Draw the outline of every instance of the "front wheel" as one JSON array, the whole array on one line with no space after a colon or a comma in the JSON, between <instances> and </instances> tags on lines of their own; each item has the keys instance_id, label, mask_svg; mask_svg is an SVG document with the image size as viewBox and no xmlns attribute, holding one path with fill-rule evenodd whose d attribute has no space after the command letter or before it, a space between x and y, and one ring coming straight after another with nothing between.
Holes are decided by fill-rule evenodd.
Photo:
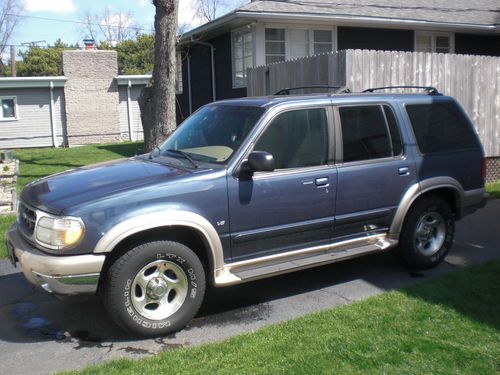
<instances>
[{"instance_id":1,"label":"front wheel","mask_svg":"<svg viewBox=\"0 0 500 375\"><path fill-rule=\"evenodd\" d=\"M397 250L397 256L405 265L414 270L420 270L435 267L443 261L450 249L453 241L455 223L453 213L446 202L436 197L422 199L411 208L406 217L400 237L400 242Z\"/></svg>"},{"instance_id":2,"label":"front wheel","mask_svg":"<svg viewBox=\"0 0 500 375\"><path fill-rule=\"evenodd\" d=\"M108 312L112 318L119 326L132 333L149 337L166 335L182 329L196 314L203 300L205 289L205 275L203 267L199 259L193 251L184 245L176 242L168 241L155 241L140 245L128 251L115 261L109 269L103 288L103 302Z\"/></svg>"}]
</instances>

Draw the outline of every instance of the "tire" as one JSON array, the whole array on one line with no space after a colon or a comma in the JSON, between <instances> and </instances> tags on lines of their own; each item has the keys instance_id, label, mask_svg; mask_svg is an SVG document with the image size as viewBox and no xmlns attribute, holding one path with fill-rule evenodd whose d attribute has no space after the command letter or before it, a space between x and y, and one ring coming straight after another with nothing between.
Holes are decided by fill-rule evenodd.
<instances>
[{"instance_id":1,"label":"tire","mask_svg":"<svg viewBox=\"0 0 500 375\"><path fill-rule=\"evenodd\" d=\"M435 267L441 263L448 253L453 242L455 224L453 212L448 204L440 198L434 197L429 197L416 202L408 213L404 223L400 237L399 245L396 250L396 254L399 260L410 269L415 270L422 270Z\"/></svg>"},{"instance_id":2,"label":"tire","mask_svg":"<svg viewBox=\"0 0 500 375\"><path fill-rule=\"evenodd\" d=\"M193 251L181 243L169 241L155 241L142 244L128 251L118 258L110 267L104 280L102 294L104 306L113 320L123 329L133 334L146 337L152 337L163 336L181 330L198 312L204 297L206 281L203 267L199 259Z\"/></svg>"}]
</instances>

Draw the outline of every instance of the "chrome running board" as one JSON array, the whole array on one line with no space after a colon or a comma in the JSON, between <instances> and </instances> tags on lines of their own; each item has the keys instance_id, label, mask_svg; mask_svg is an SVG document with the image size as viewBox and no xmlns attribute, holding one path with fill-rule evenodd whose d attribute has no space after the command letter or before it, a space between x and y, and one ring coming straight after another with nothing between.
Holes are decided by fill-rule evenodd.
<instances>
[{"instance_id":1,"label":"chrome running board","mask_svg":"<svg viewBox=\"0 0 500 375\"><path fill-rule=\"evenodd\" d=\"M215 285L219 286L235 284L295 271L299 270L352 258L371 253L377 252L391 248L397 245L397 241L389 238L385 235L376 234L370 236L338 242L331 244L306 248L262 257L243 261L225 264L223 268L215 271Z\"/></svg>"}]
</instances>

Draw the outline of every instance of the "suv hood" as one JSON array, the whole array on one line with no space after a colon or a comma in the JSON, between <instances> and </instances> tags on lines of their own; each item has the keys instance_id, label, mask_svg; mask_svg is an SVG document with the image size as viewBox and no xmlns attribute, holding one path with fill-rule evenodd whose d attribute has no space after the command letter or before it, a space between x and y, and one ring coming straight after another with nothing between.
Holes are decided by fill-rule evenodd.
<instances>
[{"instance_id":1,"label":"suv hood","mask_svg":"<svg viewBox=\"0 0 500 375\"><path fill-rule=\"evenodd\" d=\"M190 170L178 168L168 165L151 162L139 157L128 159L123 159L79 168L37 180L26 186L21 195L21 200L29 205L54 214L60 214L64 209L102 197L116 192L150 184L159 180L169 179L191 174Z\"/></svg>"}]
</instances>

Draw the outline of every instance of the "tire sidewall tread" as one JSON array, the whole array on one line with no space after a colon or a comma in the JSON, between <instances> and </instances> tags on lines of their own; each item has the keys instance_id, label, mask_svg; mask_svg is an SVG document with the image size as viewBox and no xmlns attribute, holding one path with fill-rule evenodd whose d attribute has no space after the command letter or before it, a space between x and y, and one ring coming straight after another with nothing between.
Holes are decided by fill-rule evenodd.
<instances>
[{"instance_id":1,"label":"tire sidewall tread","mask_svg":"<svg viewBox=\"0 0 500 375\"><path fill-rule=\"evenodd\" d=\"M186 246L180 243L172 241L152 241L137 246L126 252L113 263L108 271L102 294L104 305L112 319L123 329L135 335L151 337L162 336L175 332L183 328L195 315L199 309L203 300L206 285L204 268L196 254ZM135 275L147 264L160 259L171 261L183 269L188 281L188 289L186 298L180 309L166 319L160 321L150 320L139 314L133 306L131 299L132 292L131 287Z\"/></svg>"},{"instance_id":2,"label":"tire sidewall tread","mask_svg":"<svg viewBox=\"0 0 500 375\"><path fill-rule=\"evenodd\" d=\"M437 266L444 260L452 246L455 228L455 223L453 213L448 204L443 200L437 197L428 197L417 201L410 209L405 220L400 237L399 245L396 251L396 255L401 262L409 268L413 270L420 270L432 268ZM439 212L445 221L446 231L444 242L440 249L434 254L427 256L421 253L415 246L415 229L419 219L423 215L430 212Z\"/></svg>"}]
</instances>

